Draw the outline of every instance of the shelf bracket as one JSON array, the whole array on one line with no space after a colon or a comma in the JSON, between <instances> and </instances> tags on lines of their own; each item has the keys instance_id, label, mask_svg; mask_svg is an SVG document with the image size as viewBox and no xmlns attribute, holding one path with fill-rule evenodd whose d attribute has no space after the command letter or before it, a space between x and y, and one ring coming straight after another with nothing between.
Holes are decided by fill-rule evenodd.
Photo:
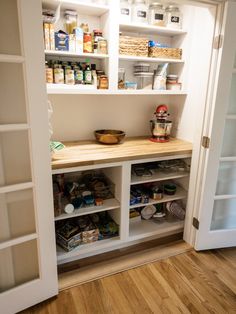
<instances>
[{"instance_id":1,"label":"shelf bracket","mask_svg":"<svg viewBox=\"0 0 236 314\"><path fill-rule=\"evenodd\" d=\"M192 225L198 230L199 230L199 224L200 224L198 219L195 217L193 217Z\"/></svg>"},{"instance_id":2,"label":"shelf bracket","mask_svg":"<svg viewBox=\"0 0 236 314\"><path fill-rule=\"evenodd\" d=\"M210 138L206 136L203 136L202 139L202 146L207 149L209 148L210 144Z\"/></svg>"}]
</instances>

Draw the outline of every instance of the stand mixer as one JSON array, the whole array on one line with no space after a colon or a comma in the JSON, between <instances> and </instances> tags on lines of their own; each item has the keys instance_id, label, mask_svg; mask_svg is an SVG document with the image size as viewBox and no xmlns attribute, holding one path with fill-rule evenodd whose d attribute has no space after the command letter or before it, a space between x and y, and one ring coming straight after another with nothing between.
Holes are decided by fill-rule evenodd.
<instances>
[{"instance_id":1,"label":"stand mixer","mask_svg":"<svg viewBox=\"0 0 236 314\"><path fill-rule=\"evenodd\" d=\"M150 120L150 124L152 135L150 139L150 141L159 143L168 142L170 137L170 134L172 126L172 121L167 120L168 115L169 117L168 111L168 107L165 105L159 105L156 109L155 113L156 119Z\"/></svg>"}]
</instances>

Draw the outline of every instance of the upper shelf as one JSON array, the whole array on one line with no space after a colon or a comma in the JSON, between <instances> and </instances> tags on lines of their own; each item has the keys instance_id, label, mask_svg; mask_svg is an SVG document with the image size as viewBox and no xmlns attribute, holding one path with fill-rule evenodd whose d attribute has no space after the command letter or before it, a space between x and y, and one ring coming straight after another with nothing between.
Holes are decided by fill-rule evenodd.
<instances>
[{"instance_id":1,"label":"upper shelf","mask_svg":"<svg viewBox=\"0 0 236 314\"><path fill-rule=\"evenodd\" d=\"M84 53L80 54L68 51L63 51L49 50L45 50L45 55L51 56L66 57L76 57L85 58L100 59L104 59L108 58L108 55L106 54L87 53Z\"/></svg>"},{"instance_id":2,"label":"upper shelf","mask_svg":"<svg viewBox=\"0 0 236 314\"><path fill-rule=\"evenodd\" d=\"M150 62L155 63L164 63L162 62L169 63L184 63L184 60L180 59L161 58L144 57L140 56L139 56L119 55L119 58L120 60L133 61Z\"/></svg>"},{"instance_id":3,"label":"upper shelf","mask_svg":"<svg viewBox=\"0 0 236 314\"><path fill-rule=\"evenodd\" d=\"M54 8L59 5L60 5L62 10L66 9L79 11L80 14L96 16L100 16L109 11L109 7L108 5L104 5L93 3L89 3L88 1L70 0L43 0L43 6L50 7L48 8L54 7Z\"/></svg>"},{"instance_id":4,"label":"upper shelf","mask_svg":"<svg viewBox=\"0 0 236 314\"><path fill-rule=\"evenodd\" d=\"M167 36L171 36L182 35L186 34L187 32L181 29L176 29L164 27L156 26L141 24L133 24L135 23L123 24L124 23L120 24L120 31L129 32L141 33L146 34L162 34Z\"/></svg>"},{"instance_id":5,"label":"upper shelf","mask_svg":"<svg viewBox=\"0 0 236 314\"><path fill-rule=\"evenodd\" d=\"M4 54L0 54L0 62L13 63L23 63L24 61L24 57L19 55L12 55Z\"/></svg>"},{"instance_id":6,"label":"upper shelf","mask_svg":"<svg viewBox=\"0 0 236 314\"><path fill-rule=\"evenodd\" d=\"M66 147L53 155L52 163L53 173L60 173L66 170L55 170L58 169L99 164L110 162L119 162L127 160L134 160L146 158L154 158L171 156L176 155L176 156L183 155L191 155L192 151L192 144L188 142L179 139L173 138L168 143L155 143L151 142L148 137L127 138L122 144L116 145L108 145L100 144L94 141L66 142L64 143Z\"/></svg>"}]
</instances>

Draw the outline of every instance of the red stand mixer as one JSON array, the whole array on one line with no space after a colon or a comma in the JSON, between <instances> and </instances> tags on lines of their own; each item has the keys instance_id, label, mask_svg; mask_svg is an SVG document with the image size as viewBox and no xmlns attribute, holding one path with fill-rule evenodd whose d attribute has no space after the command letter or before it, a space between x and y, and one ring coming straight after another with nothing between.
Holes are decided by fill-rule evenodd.
<instances>
[{"instance_id":1,"label":"red stand mixer","mask_svg":"<svg viewBox=\"0 0 236 314\"><path fill-rule=\"evenodd\" d=\"M170 134L172 126L172 121L167 120L168 115L169 116L168 112L168 108L167 106L163 104L158 106L155 113L156 119L150 120L150 124L151 128L152 136L150 139L150 141L159 143L168 142L170 137Z\"/></svg>"}]
</instances>

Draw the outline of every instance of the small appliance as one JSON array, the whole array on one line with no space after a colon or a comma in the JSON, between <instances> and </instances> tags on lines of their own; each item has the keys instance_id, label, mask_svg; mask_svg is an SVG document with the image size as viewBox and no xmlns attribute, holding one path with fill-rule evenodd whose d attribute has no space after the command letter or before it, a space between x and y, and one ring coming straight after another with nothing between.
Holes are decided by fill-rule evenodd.
<instances>
[{"instance_id":1,"label":"small appliance","mask_svg":"<svg viewBox=\"0 0 236 314\"><path fill-rule=\"evenodd\" d=\"M152 135L153 136L149 139L153 142L160 142L158 143L168 142L170 138L170 136L172 125L172 121L166 120L169 115L167 106L163 104L158 106L154 114L156 118L157 119L150 120L150 124Z\"/></svg>"}]
</instances>

